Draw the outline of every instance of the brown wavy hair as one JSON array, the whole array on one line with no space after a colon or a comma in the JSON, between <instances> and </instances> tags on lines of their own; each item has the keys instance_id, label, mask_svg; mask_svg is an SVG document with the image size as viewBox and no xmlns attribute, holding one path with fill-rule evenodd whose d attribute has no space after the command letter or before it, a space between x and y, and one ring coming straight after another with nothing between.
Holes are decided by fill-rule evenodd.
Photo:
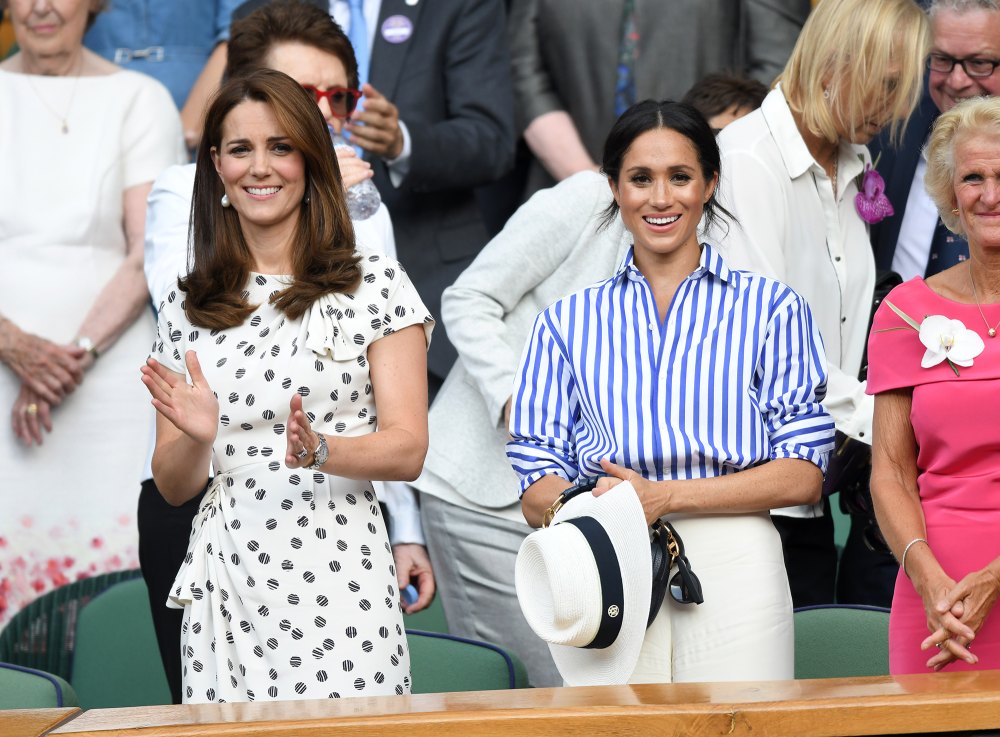
<instances>
[{"instance_id":1,"label":"brown wavy hair","mask_svg":"<svg viewBox=\"0 0 1000 737\"><path fill-rule=\"evenodd\" d=\"M259 70L223 84L206 114L202 142L198 150L191 218L193 269L179 284L185 295L185 311L191 324L210 329L227 329L241 324L258 307L248 302L244 291L253 263L235 207L222 208L223 185L212 160L212 151L221 148L223 123L231 111L246 100L267 103L284 132L305 161L306 185L292 251L292 284L271 297L271 303L291 319L300 318L316 299L326 294L353 292L361 278L353 228L348 212L341 177L325 120L310 94L286 74L272 70Z\"/></svg>"},{"instance_id":2,"label":"brown wavy hair","mask_svg":"<svg viewBox=\"0 0 1000 737\"><path fill-rule=\"evenodd\" d=\"M262 6L244 18L233 23L227 49L226 78L242 76L261 68L266 68L269 53L274 46L283 43L300 43L335 56L344 64L350 88L358 89L359 85L357 61L351 42L341 28L330 16L328 12L309 3L298 0L279 0Z\"/></svg>"}]
</instances>

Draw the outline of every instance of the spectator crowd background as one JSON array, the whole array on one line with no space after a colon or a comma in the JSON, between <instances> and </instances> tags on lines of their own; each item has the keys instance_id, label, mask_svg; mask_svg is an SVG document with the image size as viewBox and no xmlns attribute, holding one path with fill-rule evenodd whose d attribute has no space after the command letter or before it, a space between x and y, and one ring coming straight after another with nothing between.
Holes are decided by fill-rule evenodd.
<instances>
[{"instance_id":1,"label":"spectator crowd background","mask_svg":"<svg viewBox=\"0 0 1000 737\"><path fill-rule=\"evenodd\" d=\"M98 214L124 233L121 259L137 265L144 233L148 284L112 331L85 316L95 301L65 301L59 287L82 274L65 272L48 286L39 275L72 265L34 263L30 272L4 250L29 220L48 221L47 208L69 210L43 187L25 212L0 212L0 250L10 282L21 281L21 295L0 292L0 416L10 412L0 450L0 628L33 598L74 579L139 566L135 511L140 494L156 494L151 467L153 415L138 379L158 306L190 264L183 254L193 168L168 167L196 160L206 110L232 67L230 43L307 86L333 130L343 130L355 149L337 154L347 185L370 178L382 196L377 249L396 256L438 325L428 354L429 447L422 474L411 484L382 490L400 591L412 582L416 592L406 611L423 608L437 589L453 633L504 645L521 657L535 686L560 685L560 675L516 604L513 559L530 528L522 515L517 478L504 458L516 365L535 315L566 294L614 275L632 240L614 211L601 228L612 195L600 164L606 137L619 117L641 100L686 100L719 132L734 120L753 114L718 137L722 160L718 199L736 220L704 234L730 264L782 280L809 300L833 368L826 408L836 421L838 450L858 455L863 479L850 495L829 497L797 514L811 524L779 522L795 605L833 602L889 605L897 575L898 533L887 544L878 531L868 490L873 403L865 394L865 347L873 303L884 272L927 278L970 257L967 243L948 228L921 185L926 164L919 156L934 120L964 97L993 94L1000 86L1000 7L992 0L877 0L907 20L883 35L908 33L881 70L859 66L849 74L803 71L806 56L830 54L854 39L862 56L869 36L846 40L838 10L858 0L821 0L838 26L799 36L814 4L806 0L322 0L270 0L300 12L329 14L354 52L341 55L343 82L307 82L310 53L323 48L293 35L280 38L304 57L288 64L266 56L275 27L245 21L269 0L72 0L6 0L0 31L0 79L12 92L0 97L0 149L9 164L25 165L12 132L72 120L74 95L80 87L79 107L98 105L94 78L120 79L112 63L129 71L144 118L123 102L120 140L128 176L107 185L116 206ZM14 28L29 18L68 12L90 9L81 67L41 73L20 67ZM762 134L796 137L812 168L808 196L819 196L812 229L769 216L786 193L778 179L802 175L776 152L760 154ZM51 399L39 394L12 358L13 335L26 331L64 349L72 380ZM861 220L853 204L873 165L884 174L896 216ZM819 135L813 108L866 104L866 137L841 129ZM838 505L853 518L839 581L829 505ZM175 511L145 512L175 518L170 536L183 547L200 496ZM42 291L58 308L43 322L16 319ZM148 215L129 214L129 199L150 193ZM65 143L55 129L38 132L37 146ZM789 212L812 206L799 191L788 195ZM831 260L826 282L814 267L829 250ZM804 254L800 271L782 261L791 252ZM359 245L376 227L357 222ZM334 94L349 95L360 92L336 112ZM79 411L70 437L59 425ZM95 129L106 111L89 107ZM778 119L788 123L784 134L772 132ZM119 273L104 265L100 280Z\"/></svg>"}]
</instances>

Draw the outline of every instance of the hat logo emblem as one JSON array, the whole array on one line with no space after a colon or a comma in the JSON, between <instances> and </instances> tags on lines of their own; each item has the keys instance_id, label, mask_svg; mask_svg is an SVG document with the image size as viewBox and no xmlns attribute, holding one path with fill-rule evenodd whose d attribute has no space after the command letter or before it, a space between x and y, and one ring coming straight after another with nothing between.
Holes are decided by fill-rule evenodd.
<instances>
[{"instance_id":1,"label":"hat logo emblem","mask_svg":"<svg viewBox=\"0 0 1000 737\"><path fill-rule=\"evenodd\" d=\"M618 617L620 613L620 609L618 605L612 605L608 607L607 613L609 617L614 618Z\"/></svg>"}]
</instances>

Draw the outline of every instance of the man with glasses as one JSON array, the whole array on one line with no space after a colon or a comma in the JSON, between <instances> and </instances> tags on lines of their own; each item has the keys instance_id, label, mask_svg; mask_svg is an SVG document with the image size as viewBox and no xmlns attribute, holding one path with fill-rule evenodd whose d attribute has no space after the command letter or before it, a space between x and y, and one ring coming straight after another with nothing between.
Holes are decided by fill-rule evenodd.
<instances>
[{"instance_id":1,"label":"man with glasses","mask_svg":"<svg viewBox=\"0 0 1000 737\"><path fill-rule=\"evenodd\" d=\"M968 243L946 229L923 185L927 162L922 153L936 116L951 109L963 99L1000 93L1000 0L931 0L928 9L932 30L932 46L927 61L927 93L909 121L901 140L894 146L887 132L870 144L873 159L886 182L886 193L896 213L871 227L871 239L880 276L892 270L905 281L915 277L928 277L968 258ZM852 488L840 488L841 508L852 516L851 532L842 555L838 577L838 602L889 605L898 568L882 539L872 514L866 474L856 475L864 480Z\"/></svg>"},{"instance_id":2,"label":"man with glasses","mask_svg":"<svg viewBox=\"0 0 1000 737\"><path fill-rule=\"evenodd\" d=\"M894 270L905 280L918 276L930 276L968 257L968 247L959 237L940 233L937 210L922 184L926 163L921 153L935 118L964 99L977 96L991 96L1000 92L1000 74L995 71L1000 62L1000 0L932 0L928 9L934 38L927 63L928 93L910 120L902 140L894 148L885 133L872 144L873 161L881 154L878 169L886 181L886 193L895 210L895 215L872 227L871 234L878 270Z\"/></svg>"}]
</instances>

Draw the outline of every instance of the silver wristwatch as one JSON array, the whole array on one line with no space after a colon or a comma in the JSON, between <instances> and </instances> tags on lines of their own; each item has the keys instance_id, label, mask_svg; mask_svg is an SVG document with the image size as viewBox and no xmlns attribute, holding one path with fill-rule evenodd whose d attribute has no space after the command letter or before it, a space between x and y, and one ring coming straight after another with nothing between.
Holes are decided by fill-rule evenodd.
<instances>
[{"instance_id":1,"label":"silver wristwatch","mask_svg":"<svg viewBox=\"0 0 1000 737\"><path fill-rule=\"evenodd\" d=\"M319 470L322 465L329 459L329 451L327 442L325 436L322 434L317 434L319 439L318 445L313 453L314 457L313 463L305 467L310 470Z\"/></svg>"}]
</instances>

